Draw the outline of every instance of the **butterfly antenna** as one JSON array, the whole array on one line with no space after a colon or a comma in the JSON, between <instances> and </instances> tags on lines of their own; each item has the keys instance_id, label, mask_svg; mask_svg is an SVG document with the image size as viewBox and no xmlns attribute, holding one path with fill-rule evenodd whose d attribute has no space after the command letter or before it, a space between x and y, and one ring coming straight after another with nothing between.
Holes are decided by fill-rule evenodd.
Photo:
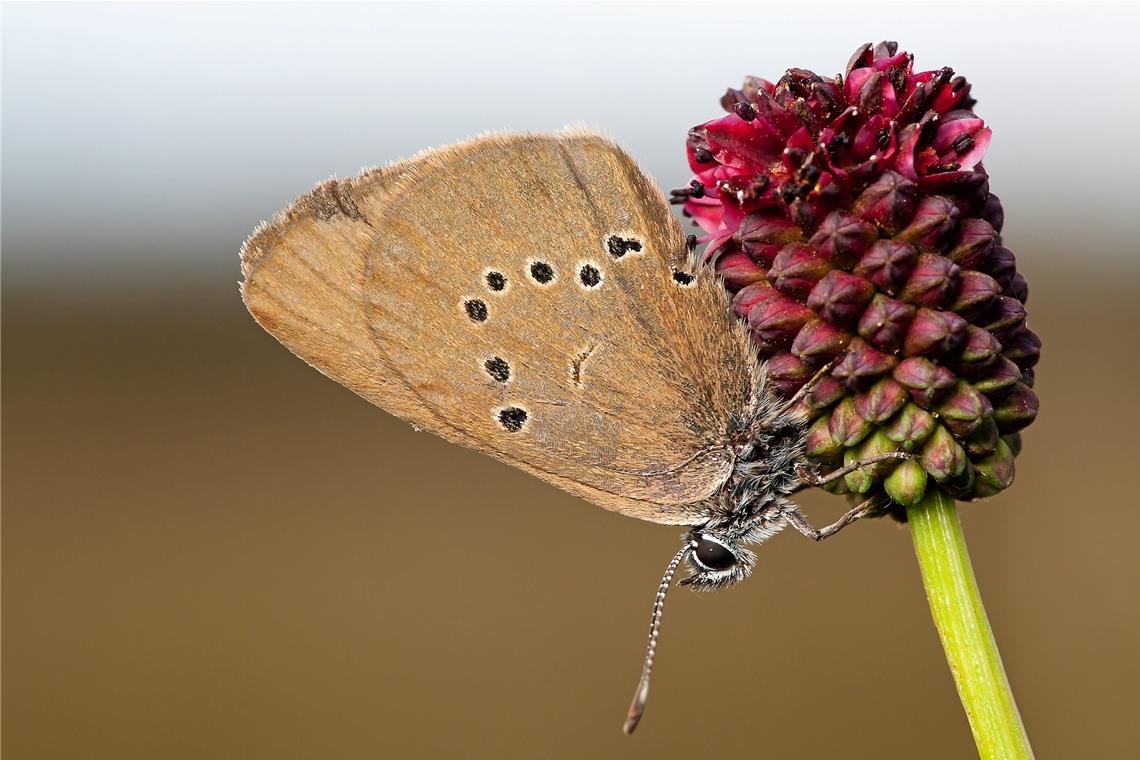
<instances>
[{"instance_id":1,"label":"butterfly antenna","mask_svg":"<svg viewBox=\"0 0 1140 760\"><path fill-rule=\"evenodd\" d=\"M630 735L637 726L644 712L648 697L650 680L661 623L665 597L676 571L688 552L695 546L695 542L689 542L672 558L665 571L656 594L652 612L648 644L640 679L622 729L625 734Z\"/></svg>"}]
</instances>

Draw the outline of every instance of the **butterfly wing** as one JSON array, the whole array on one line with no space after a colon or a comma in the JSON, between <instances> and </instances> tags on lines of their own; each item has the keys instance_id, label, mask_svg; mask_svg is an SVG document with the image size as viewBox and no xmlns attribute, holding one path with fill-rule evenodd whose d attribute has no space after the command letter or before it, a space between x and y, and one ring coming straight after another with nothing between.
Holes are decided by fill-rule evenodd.
<instances>
[{"instance_id":1,"label":"butterfly wing","mask_svg":"<svg viewBox=\"0 0 1140 760\"><path fill-rule=\"evenodd\" d=\"M746 411L755 377L746 337L729 313L726 297L710 276L687 277L683 235L660 193L620 149L602 136L579 132L556 135L490 136L427 154L379 173L319 189L247 243L245 299L261 324L311 364L397 416L451 440L492 455L609 509L656 522L691 525L705 516L699 501L715 493L731 472L730 428Z\"/></svg>"}]
</instances>

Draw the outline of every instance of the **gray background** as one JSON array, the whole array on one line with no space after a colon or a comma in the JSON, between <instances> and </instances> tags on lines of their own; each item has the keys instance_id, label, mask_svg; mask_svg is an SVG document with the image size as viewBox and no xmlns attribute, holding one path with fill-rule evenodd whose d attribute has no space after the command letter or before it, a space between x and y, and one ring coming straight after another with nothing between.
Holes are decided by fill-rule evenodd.
<instances>
[{"instance_id":1,"label":"gray background","mask_svg":"<svg viewBox=\"0 0 1140 760\"><path fill-rule=\"evenodd\" d=\"M614 133L667 189L688 180L682 145L689 126L719 115L718 96L748 73L776 79L790 65L835 74L860 42L897 38L924 69L950 65L973 81L979 112L996 131L985 163L1006 209L1005 235L1030 283L1029 318L1046 343L1037 377L1042 416L1025 434L1016 484L996 498L961 508L976 572L1029 733L1041 759L1135 755L1140 642L1135 471L1140 452L1137 226L1137 6L1020 4L762 5L2 5L3 484L3 754L11 760L61 758L623 757L970 758L974 748L927 609L906 529L872 520L821 546L787 534L765 544L754 579L729 593L671 595L650 711L633 739L618 731L640 664L650 600L678 532L599 510L496 462L413 431L298 362L253 323L237 298L237 248L255 224L318 181L491 129L554 129L579 120ZM839 516L846 503L824 494L805 494L804 508L819 525Z\"/></svg>"},{"instance_id":2,"label":"gray background","mask_svg":"<svg viewBox=\"0 0 1140 760\"><path fill-rule=\"evenodd\" d=\"M972 80L979 111L996 132L986 162L1012 222L1008 233L1015 242L1052 241L1080 230L1081 249L1026 266L1080 266L1137 273L1127 219L1134 214L1140 155L1133 132L1140 115L1132 74L1140 69L1138 5L965 4L719 5L705 3L428 5L36 5L4 4L4 261L18 273L82 276L112 267L140 278L233 270L232 248L252 225L322 178L341 176L487 130L551 130L579 121L611 132L666 187L686 181L686 164L677 158L687 127L718 114L717 96L748 73L775 79L792 64L827 74L841 70L858 41L893 38L915 53L918 70L951 65Z\"/></svg>"}]
</instances>

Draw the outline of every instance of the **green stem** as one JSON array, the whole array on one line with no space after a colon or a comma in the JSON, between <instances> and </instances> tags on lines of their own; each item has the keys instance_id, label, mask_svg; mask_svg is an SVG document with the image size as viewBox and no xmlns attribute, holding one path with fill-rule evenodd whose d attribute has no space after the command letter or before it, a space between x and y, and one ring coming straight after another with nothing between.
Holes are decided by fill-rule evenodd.
<instances>
[{"instance_id":1,"label":"green stem","mask_svg":"<svg viewBox=\"0 0 1140 760\"><path fill-rule=\"evenodd\" d=\"M979 593L954 500L931 487L921 502L907 509L911 532L931 612L982 760L1032 760L1033 756Z\"/></svg>"}]
</instances>

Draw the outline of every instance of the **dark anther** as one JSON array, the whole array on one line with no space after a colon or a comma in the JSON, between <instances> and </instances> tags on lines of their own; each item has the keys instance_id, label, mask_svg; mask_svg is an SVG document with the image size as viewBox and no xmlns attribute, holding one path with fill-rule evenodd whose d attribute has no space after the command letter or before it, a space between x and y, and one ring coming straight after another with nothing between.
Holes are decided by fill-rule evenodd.
<instances>
[{"instance_id":1,"label":"dark anther","mask_svg":"<svg viewBox=\"0 0 1140 760\"><path fill-rule=\"evenodd\" d=\"M584 264L579 271L579 279L584 286L591 288L598 286L601 281L601 273L597 268L589 264Z\"/></svg>"},{"instance_id":2,"label":"dark anther","mask_svg":"<svg viewBox=\"0 0 1140 760\"><path fill-rule=\"evenodd\" d=\"M687 253L691 254L695 251L697 244L698 240L696 234L689 234L686 238L686 249Z\"/></svg>"},{"instance_id":3,"label":"dark anther","mask_svg":"<svg viewBox=\"0 0 1140 760\"><path fill-rule=\"evenodd\" d=\"M956 153L960 155L968 151L974 147L974 140L972 136L968 134L964 134L960 136L952 143L952 147Z\"/></svg>"},{"instance_id":4,"label":"dark anther","mask_svg":"<svg viewBox=\"0 0 1140 760\"><path fill-rule=\"evenodd\" d=\"M698 180L695 179L690 182L689 191L689 195L694 198L702 198L705 194L705 186Z\"/></svg>"},{"instance_id":5,"label":"dark anther","mask_svg":"<svg viewBox=\"0 0 1140 760\"><path fill-rule=\"evenodd\" d=\"M767 175L757 175L753 180L743 191L743 201L754 201L760 198L764 194L768 187L770 182Z\"/></svg>"},{"instance_id":6,"label":"dark anther","mask_svg":"<svg viewBox=\"0 0 1140 760\"><path fill-rule=\"evenodd\" d=\"M781 198L785 204L791 204L796 198L797 193L793 183L789 182L781 186L779 193Z\"/></svg>"},{"instance_id":7,"label":"dark anther","mask_svg":"<svg viewBox=\"0 0 1140 760\"><path fill-rule=\"evenodd\" d=\"M807 182L814 185L819 178L822 172L820 168L814 164L806 165L801 172L801 177Z\"/></svg>"},{"instance_id":8,"label":"dark anther","mask_svg":"<svg viewBox=\"0 0 1140 760\"><path fill-rule=\"evenodd\" d=\"M961 165L955 161L951 161L933 166L927 169L926 173L930 175L957 171Z\"/></svg>"},{"instance_id":9,"label":"dark anther","mask_svg":"<svg viewBox=\"0 0 1140 760\"><path fill-rule=\"evenodd\" d=\"M725 111L732 111L735 104L745 99L745 95L742 91L731 88L727 88L725 93L720 100L720 104Z\"/></svg>"},{"instance_id":10,"label":"dark anther","mask_svg":"<svg viewBox=\"0 0 1140 760\"><path fill-rule=\"evenodd\" d=\"M902 67L898 66L894 66L888 70L887 75L894 89L900 93L904 92L906 81L905 73Z\"/></svg>"},{"instance_id":11,"label":"dark anther","mask_svg":"<svg viewBox=\"0 0 1140 760\"><path fill-rule=\"evenodd\" d=\"M554 279L554 270L548 263L539 261L531 264L530 269L531 277L537 282L541 284L546 284L550 282Z\"/></svg>"},{"instance_id":12,"label":"dark anther","mask_svg":"<svg viewBox=\"0 0 1140 760\"><path fill-rule=\"evenodd\" d=\"M674 281L683 286L689 285L694 281L694 277L687 273L674 269L672 275Z\"/></svg>"},{"instance_id":13,"label":"dark anther","mask_svg":"<svg viewBox=\"0 0 1140 760\"><path fill-rule=\"evenodd\" d=\"M886 127L882 127L876 134L876 141L880 149L885 149L889 146L891 137L890 130Z\"/></svg>"},{"instance_id":14,"label":"dark anther","mask_svg":"<svg viewBox=\"0 0 1140 760\"><path fill-rule=\"evenodd\" d=\"M920 148L929 145L934 139L937 133L938 127L938 119L933 118L921 123L918 145Z\"/></svg>"},{"instance_id":15,"label":"dark anther","mask_svg":"<svg viewBox=\"0 0 1140 760\"><path fill-rule=\"evenodd\" d=\"M937 89L950 80L954 73L953 69L949 67L944 67L936 73L932 80L933 89Z\"/></svg>"},{"instance_id":16,"label":"dark anther","mask_svg":"<svg viewBox=\"0 0 1140 760\"><path fill-rule=\"evenodd\" d=\"M788 157L792 164L798 167L802 164L807 156L807 152L798 148L788 148L786 151Z\"/></svg>"},{"instance_id":17,"label":"dark anther","mask_svg":"<svg viewBox=\"0 0 1140 760\"><path fill-rule=\"evenodd\" d=\"M485 277L488 287L493 291L499 292L505 289L507 282L505 275L496 271L492 271L487 273Z\"/></svg>"},{"instance_id":18,"label":"dark anther","mask_svg":"<svg viewBox=\"0 0 1140 760\"><path fill-rule=\"evenodd\" d=\"M951 91L956 94L968 83L965 77L960 76L954 78L951 82Z\"/></svg>"},{"instance_id":19,"label":"dark anther","mask_svg":"<svg viewBox=\"0 0 1140 760\"><path fill-rule=\"evenodd\" d=\"M679 188L670 190L669 202L674 205L686 203L690 196L690 188Z\"/></svg>"},{"instance_id":20,"label":"dark anther","mask_svg":"<svg viewBox=\"0 0 1140 760\"><path fill-rule=\"evenodd\" d=\"M815 83L811 87L813 97L823 106L828 114L833 114L841 108L842 104L837 100L836 95L842 91L841 84L835 88L828 86L822 86L822 83Z\"/></svg>"},{"instance_id":21,"label":"dark anther","mask_svg":"<svg viewBox=\"0 0 1140 760\"><path fill-rule=\"evenodd\" d=\"M528 419L528 415L526 411L517 407L510 407L500 411L498 417L501 425L507 430L511 432L516 432L520 430Z\"/></svg>"},{"instance_id":22,"label":"dark anther","mask_svg":"<svg viewBox=\"0 0 1140 760\"><path fill-rule=\"evenodd\" d=\"M486 370L492 379L501 383L505 383L510 377L510 368L508 363L501 358L496 356L486 361L484 365Z\"/></svg>"},{"instance_id":23,"label":"dark anther","mask_svg":"<svg viewBox=\"0 0 1140 760\"><path fill-rule=\"evenodd\" d=\"M694 159L697 163L704 164L712 163L714 160L714 156L708 149L702 148L696 148L694 151Z\"/></svg>"},{"instance_id":24,"label":"dark anther","mask_svg":"<svg viewBox=\"0 0 1140 760\"><path fill-rule=\"evenodd\" d=\"M735 103L734 110L735 112L742 120L750 122L756 119L757 113L755 109L750 103L744 101Z\"/></svg>"},{"instance_id":25,"label":"dark anther","mask_svg":"<svg viewBox=\"0 0 1140 760\"><path fill-rule=\"evenodd\" d=\"M788 92L799 98L806 98L811 96L811 85L823 81L821 77L813 72L803 69L789 68L777 84L786 88Z\"/></svg>"},{"instance_id":26,"label":"dark anther","mask_svg":"<svg viewBox=\"0 0 1140 760\"><path fill-rule=\"evenodd\" d=\"M484 322L488 316L488 310L485 302L479 299L470 299L464 302L464 307L468 316L472 321L479 322Z\"/></svg>"},{"instance_id":27,"label":"dark anther","mask_svg":"<svg viewBox=\"0 0 1140 760\"><path fill-rule=\"evenodd\" d=\"M834 155L848 145L851 139L844 133L838 133L829 140L827 145L827 149L830 154Z\"/></svg>"}]
</instances>

